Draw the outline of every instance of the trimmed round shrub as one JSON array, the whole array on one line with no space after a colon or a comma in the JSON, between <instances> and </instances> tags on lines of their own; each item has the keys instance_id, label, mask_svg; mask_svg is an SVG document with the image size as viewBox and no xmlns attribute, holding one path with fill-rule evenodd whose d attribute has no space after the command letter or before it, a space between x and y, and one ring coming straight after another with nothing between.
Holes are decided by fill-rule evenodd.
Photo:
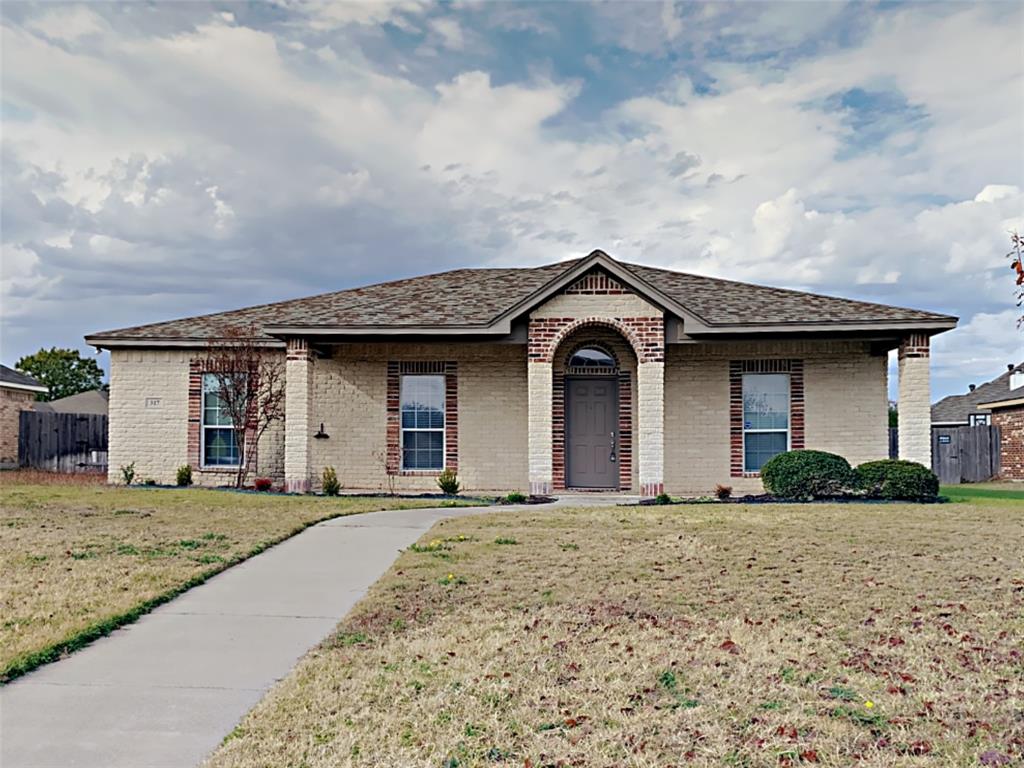
<instances>
[{"instance_id":1,"label":"trimmed round shrub","mask_svg":"<svg viewBox=\"0 0 1024 768\"><path fill-rule=\"evenodd\" d=\"M937 476L928 468L916 462L887 459L860 464L854 471L858 488L875 498L902 500L934 499L938 494L939 484Z\"/></svg>"},{"instance_id":2,"label":"trimmed round shrub","mask_svg":"<svg viewBox=\"0 0 1024 768\"><path fill-rule=\"evenodd\" d=\"M775 497L797 499L812 499L839 495L851 487L854 480L853 472L847 460L840 456L827 452L812 450L798 450L777 454L761 467L761 479L766 490Z\"/></svg>"}]
</instances>

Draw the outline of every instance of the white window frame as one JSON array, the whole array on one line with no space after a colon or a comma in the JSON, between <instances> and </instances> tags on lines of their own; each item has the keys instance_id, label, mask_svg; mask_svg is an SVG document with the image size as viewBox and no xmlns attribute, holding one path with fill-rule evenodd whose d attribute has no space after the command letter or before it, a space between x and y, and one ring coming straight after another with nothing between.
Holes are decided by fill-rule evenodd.
<instances>
[{"instance_id":1,"label":"white window frame","mask_svg":"<svg viewBox=\"0 0 1024 768\"><path fill-rule=\"evenodd\" d=\"M743 442L742 451L743 473L747 475L759 475L761 471L748 469L746 462L747 458L746 443L748 434L761 434L786 433L786 451L792 450L792 374L788 372L744 372L741 378L741 394L742 408L741 419L743 427ZM787 397L787 429L748 429L746 425L745 394L745 385L747 377L754 377L757 376L785 376L787 381L786 393Z\"/></svg>"},{"instance_id":2,"label":"white window frame","mask_svg":"<svg viewBox=\"0 0 1024 768\"><path fill-rule=\"evenodd\" d=\"M447 463L447 405L446 376L442 374L423 374L412 373L399 375L399 428L400 432L399 449L399 455L400 471L411 473L424 473L431 474L443 472ZM407 428L402 424L403 412L403 404L406 380L412 378L431 378L440 380L442 397L441 404L442 424L440 428L433 427L427 428L413 427ZM436 468L424 468L420 467L406 468L405 463L405 438L406 432L440 432L442 437L441 446L441 466Z\"/></svg>"},{"instance_id":3,"label":"white window frame","mask_svg":"<svg viewBox=\"0 0 1024 768\"><path fill-rule=\"evenodd\" d=\"M215 374L209 373L202 373L200 387L200 467L204 470L213 470L236 471L243 460L242 453L242 446L238 446L239 463L233 464L206 464L206 439L207 431L211 429L230 429L237 444L237 437L234 433L234 425L213 424L207 425L205 421L206 412L205 403L207 377L215 378Z\"/></svg>"},{"instance_id":4,"label":"white window frame","mask_svg":"<svg viewBox=\"0 0 1024 768\"><path fill-rule=\"evenodd\" d=\"M984 425L986 426L991 425L991 414L969 414L969 426L979 426Z\"/></svg>"}]
</instances>

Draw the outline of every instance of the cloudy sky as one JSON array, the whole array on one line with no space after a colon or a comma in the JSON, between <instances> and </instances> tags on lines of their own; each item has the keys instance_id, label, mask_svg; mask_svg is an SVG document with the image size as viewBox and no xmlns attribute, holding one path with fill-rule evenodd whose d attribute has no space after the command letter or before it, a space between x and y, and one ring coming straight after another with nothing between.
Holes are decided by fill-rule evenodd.
<instances>
[{"instance_id":1,"label":"cloudy sky","mask_svg":"<svg viewBox=\"0 0 1024 768\"><path fill-rule=\"evenodd\" d=\"M1015 323L1006 230L1024 227L1024 58L1020 42L1021 4L663 3L241 3L26 4L5 0L2 11L2 360L7 364L45 344L83 347L83 333L253 304L462 266L534 265L604 249L617 257L669 268L955 313L961 328L935 340L934 389L940 395L988 378L1024 355Z\"/></svg>"}]
</instances>

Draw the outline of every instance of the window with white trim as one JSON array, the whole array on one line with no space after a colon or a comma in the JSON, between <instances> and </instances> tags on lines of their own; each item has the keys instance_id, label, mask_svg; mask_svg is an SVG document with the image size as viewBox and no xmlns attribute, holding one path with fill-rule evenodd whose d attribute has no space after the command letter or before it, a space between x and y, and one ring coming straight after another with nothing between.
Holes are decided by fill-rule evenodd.
<instances>
[{"instance_id":1,"label":"window with white trim","mask_svg":"<svg viewBox=\"0 0 1024 768\"><path fill-rule=\"evenodd\" d=\"M442 470L444 466L445 440L445 377L441 375L401 375L400 387L401 449L403 470Z\"/></svg>"},{"instance_id":2,"label":"window with white trim","mask_svg":"<svg viewBox=\"0 0 1024 768\"><path fill-rule=\"evenodd\" d=\"M790 375L783 373L745 373L743 377L743 414L744 472L758 472L771 457L790 449Z\"/></svg>"},{"instance_id":3,"label":"window with white trim","mask_svg":"<svg viewBox=\"0 0 1024 768\"><path fill-rule=\"evenodd\" d=\"M231 468L238 467L241 458L232 421L219 394L220 387L217 375L208 373L202 376L202 386L201 459L203 467L218 467Z\"/></svg>"},{"instance_id":4,"label":"window with white trim","mask_svg":"<svg viewBox=\"0 0 1024 768\"><path fill-rule=\"evenodd\" d=\"M991 425L991 418L990 414L969 414L969 426Z\"/></svg>"}]
</instances>

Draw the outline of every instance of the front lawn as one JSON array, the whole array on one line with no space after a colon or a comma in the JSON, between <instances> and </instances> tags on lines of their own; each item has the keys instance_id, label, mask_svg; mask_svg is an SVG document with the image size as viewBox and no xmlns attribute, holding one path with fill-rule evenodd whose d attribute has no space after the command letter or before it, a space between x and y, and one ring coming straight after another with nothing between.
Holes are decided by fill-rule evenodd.
<instances>
[{"instance_id":1,"label":"front lawn","mask_svg":"<svg viewBox=\"0 0 1024 768\"><path fill-rule=\"evenodd\" d=\"M3 473L0 496L0 681L9 679L78 647L137 617L163 601L316 522L338 516L380 509L439 505L437 501L400 501L383 498L324 498L235 493L195 489L175 490L110 487L91 481L88 476L64 478L65 485L24 484L17 473Z\"/></svg>"},{"instance_id":2,"label":"front lawn","mask_svg":"<svg viewBox=\"0 0 1024 768\"><path fill-rule=\"evenodd\" d=\"M530 510L443 521L402 556L322 646L314 651L245 718L210 761L212 768L267 766L566 766L777 766L782 765L963 766L1016 764L1024 758L1024 565L1024 519L1018 506L944 505L875 505L707 506Z\"/></svg>"},{"instance_id":3,"label":"front lawn","mask_svg":"<svg viewBox=\"0 0 1024 768\"><path fill-rule=\"evenodd\" d=\"M942 486L939 493L954 502L995 503L1001 506L1014 505L1024 505L1024 483L994 482L995 483L963 484Z\"/></svg>"}]
</instances>

